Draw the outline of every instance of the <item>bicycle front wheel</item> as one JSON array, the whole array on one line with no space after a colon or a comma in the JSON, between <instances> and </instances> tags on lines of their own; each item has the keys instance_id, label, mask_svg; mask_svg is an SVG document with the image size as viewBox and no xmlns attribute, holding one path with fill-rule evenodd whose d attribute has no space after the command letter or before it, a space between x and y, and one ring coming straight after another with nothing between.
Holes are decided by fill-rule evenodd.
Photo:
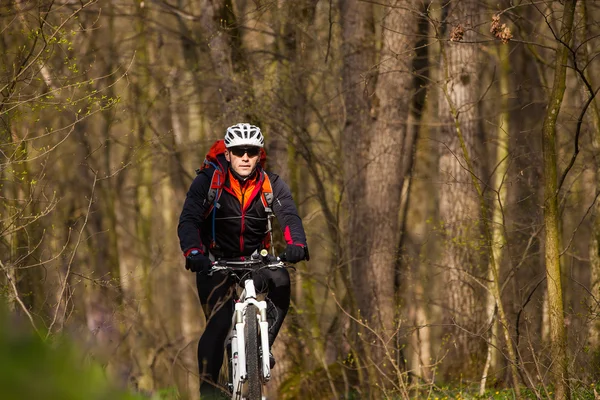
<instances>
[{"instance_id":1,"label":"bicycle front wheel","mask_svg":"<svg viewBox=\"0 0 600 400\"><path fill-rule=\"evenodd\" d=\"M248 400L262 400L262 389L261 368L259 347L258 320L258 310L256 306L251 304L247 306L246 313L245 336L247 376Z\"/></svg>"}]
</instances>

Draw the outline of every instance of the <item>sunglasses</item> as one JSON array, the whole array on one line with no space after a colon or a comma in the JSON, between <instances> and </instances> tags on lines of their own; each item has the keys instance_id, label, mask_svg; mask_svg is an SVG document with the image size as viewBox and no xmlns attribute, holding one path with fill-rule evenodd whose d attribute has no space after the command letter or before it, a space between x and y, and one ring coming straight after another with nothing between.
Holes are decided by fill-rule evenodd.
<instances>
[{"instance_id":1,"label":"sunglasses","mask_svg":"<svg viewBox=\"0 0 600 400\"><path fill-rule=\"evenodd\" d=\"M243 157L245 153L246 155L247 153L249 157L254 157L258 156L260 152L260 148L258 147L233 147L227 150L237 157Z\"/></svg>"}]
</instances>

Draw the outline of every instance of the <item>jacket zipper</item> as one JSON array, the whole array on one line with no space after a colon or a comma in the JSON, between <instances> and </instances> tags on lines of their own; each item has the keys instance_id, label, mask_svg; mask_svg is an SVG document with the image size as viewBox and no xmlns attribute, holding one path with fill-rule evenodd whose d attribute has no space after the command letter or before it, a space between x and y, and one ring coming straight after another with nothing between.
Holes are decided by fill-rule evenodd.
<instances>
[{"instance_id":1,"label":"jacket zipper","mask_svg":"<svg viewBox=\"0 0 600 400\"><path fill-rule=\"evenodd\" d=\"M241 223L240 244L240 252L243 252L244 246L244 240L243 236L245 228L245 215L244 204L245 192L245 188L241 188L242 199L241 204Z\"/></svg>"}]
</instances>

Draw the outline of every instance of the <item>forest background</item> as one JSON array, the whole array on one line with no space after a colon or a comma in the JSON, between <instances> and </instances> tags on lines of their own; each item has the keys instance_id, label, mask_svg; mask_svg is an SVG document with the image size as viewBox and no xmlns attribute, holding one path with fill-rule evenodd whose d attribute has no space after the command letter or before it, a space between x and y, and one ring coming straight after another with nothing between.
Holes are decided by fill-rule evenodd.
<instances>
[{"instance_id":1,"label":"forest background","mask_svg":"<svg viewBox=\"0 0 600 400\"><path fill-rule=\"evenodd\" d=\"M425 398L450 387L474 394L509 388L515 396L571 398L594 390L600 371L600 163L600 109L595 97L600 87L600 4L595 1L253 0L11 0L0 4L0 287L10 310L22 316L45 341L65 332L78 339L114 380L147 394L170 388L183 398L197 398L196 342L205 325L192 276L185 268L175 229L186 192L210 145L234 122L259 124L266 137L269 169L279 174L290 184L307 232L311 257L293 273L293 305L274 350L278 362L268 392L278 398Z\"/></svg>"}]
</instances>

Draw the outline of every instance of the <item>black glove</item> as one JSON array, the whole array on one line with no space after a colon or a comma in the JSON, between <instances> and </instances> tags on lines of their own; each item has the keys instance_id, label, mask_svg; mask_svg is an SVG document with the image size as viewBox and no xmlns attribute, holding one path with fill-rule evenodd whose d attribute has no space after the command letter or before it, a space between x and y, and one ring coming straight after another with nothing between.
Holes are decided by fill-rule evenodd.
<instances>
[{"instance_id":1,"label":"black glove","mask_svg":"<svg viewBox=\"0 0 600 400\"><path fill-rule=\"evenodd\" d=\"M186 258L185 268L194 272L208 272L212 268L212 264L210 259L204 255L199 252L199 250L192 250Z\"/></svg>"},{"instance_id":2,"label":"black glove","mask_svg":"<svg viewBox=\"0 0 600 400\"><path fill-rule=\"evenodd\" d=\"M293 264L303 260L306 258L306 252L305 247L298 245L288 244L285 251L285 261Z\"/></svg>"}]
</instances>

